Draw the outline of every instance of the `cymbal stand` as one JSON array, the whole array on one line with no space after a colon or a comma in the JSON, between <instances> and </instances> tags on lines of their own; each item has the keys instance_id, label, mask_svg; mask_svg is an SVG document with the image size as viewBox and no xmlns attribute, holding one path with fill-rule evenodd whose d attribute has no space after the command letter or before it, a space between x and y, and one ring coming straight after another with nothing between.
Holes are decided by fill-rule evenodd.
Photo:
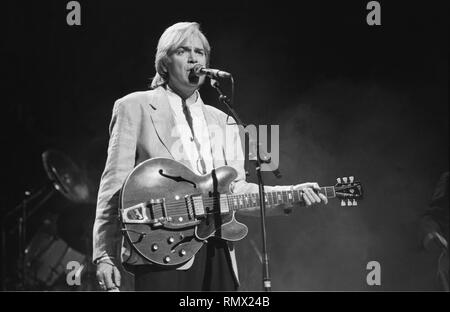
<instances>
[{"instance_id":1,"label":"cymbal stand","mask_svg":"<svg viewBox=\"0 0 450 312\"><path fill-rule=\"evenodd\" d=\"M2 255L3 259L2 264L2 290L7 290L6 279L7 247L6 249L7 234L9 234L17 228L18 230L18 242L19 258L18 260L20 276L20 283L18 286L19 290L25 290L26 286L25 278L26 272L25 273L26 265L26 246L27 224L27 219L33 215L37 210L41 206L48 200L55 190L52 182L49 182L33 193L29 191L24 192L25 197L17 206L2 217L1 230L2 237L1 244ZM20 213L14 227L10 231L6 232L7 221L14 213ZM34 207L29 204L41 195L47 191L47 193L44 198L39 201ZM48 190L50 186L52 189Z\"/></svg>"}]
</instances>

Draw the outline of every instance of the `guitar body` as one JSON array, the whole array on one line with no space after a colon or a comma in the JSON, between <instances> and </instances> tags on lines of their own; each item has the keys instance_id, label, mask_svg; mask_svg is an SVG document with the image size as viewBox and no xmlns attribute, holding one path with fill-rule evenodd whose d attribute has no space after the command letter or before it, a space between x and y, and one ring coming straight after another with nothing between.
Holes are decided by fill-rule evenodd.
<instances>
[{"instance_id":1,"label":"guitar body","mask_svg":"<svg viewBox=\"0 0 450 312\"><path fill-rule=\"evenodd\" d=\"M203 176L197 175L184 165L171 159L161 158L154 158L143 162L136 167L126 179L120 194L120 208L122 213L124 209L155 200L164 199L164 204L152 206L152 219L167 218L163 221L150 224L137 224L123 222L126 237L130 243L141 256L154 263L167 266L174 265L179 265L189 260L199 251L208 238L213 237L230 241L238 241L247 235L248 230L247 226L236 221L234 210L227 213L220 213L220 204L217 198L218 194L228 194L230 183L236 178L237 174L234 168L227 166L220 167ZM191 196L202 195L204 208L207 213L197 218L192 210L188 209L186 203Z\"/></svg>"},{"instance_id":2,"label":"guitar body","mask_svg":"<svg viewBox=\"0 0 450 312\"><path fill-rule=\"evenodd\" d=\"M229 186L237 177L236 169L228 166L222 166L205 175L197 175L186 166L174 160L165 158L153 158L140 163L128 176L120 192L120 209L119 213L123 226L124 235L135 251L148 261L165 266L178 266L186 262L196 254L209 238L237 241L245 237L248 232L247 226L235 220L235 213L238 209L259 208L259 193L239 194L229 194ZM317 191L329 198L341 198L341 206L357 206L356 199L362 198L362 185L352 177L339 178L336 186L322 187ZM283 204L303 203L303 190L291 190L265 192L264 202L268 207Z\"/></svg>"}]
</instances>

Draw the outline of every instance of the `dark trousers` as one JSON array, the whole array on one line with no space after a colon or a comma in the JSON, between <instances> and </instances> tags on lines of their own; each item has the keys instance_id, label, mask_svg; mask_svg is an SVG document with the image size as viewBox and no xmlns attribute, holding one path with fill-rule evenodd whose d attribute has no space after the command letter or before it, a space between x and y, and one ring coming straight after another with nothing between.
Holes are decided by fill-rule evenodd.
<instances>
[{"instance_id":1,"label":"dark trousers","mask_svg":"<svg viewBox=\"0 0 450 312\"><path fill-rule=\"evenodd\" d=\"M196 255L193 265L187 270L176 270L169 268L154 265L148 265L134 266L133 270L135 277L135 291L236 291L238 286L234 278L229 255L227 244L221 240L209 239L207 245L202 247Z\"/></svg>"}]
</instances>

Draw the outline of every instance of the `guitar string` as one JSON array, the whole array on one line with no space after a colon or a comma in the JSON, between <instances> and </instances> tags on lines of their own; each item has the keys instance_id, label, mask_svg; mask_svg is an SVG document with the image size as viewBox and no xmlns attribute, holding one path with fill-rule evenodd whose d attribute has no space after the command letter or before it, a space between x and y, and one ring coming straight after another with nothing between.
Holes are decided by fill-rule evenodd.
<instances>
[{"instance_id":1,"label":"guitar string","mask_svg":"<svg viewBox=\"0 0 450 312\"><path fill-rule=\"evenodd\" d=\"M181 213L183 215L187 214L188 210L185 203L181 202L177 203L173 202L165 205L167 212L171 214ZM230 209L231 210L235 210L247 208L255 207L259 206L259 198L255 203L251 201L252 206L248 207L248 203L247 202L247 207L243 207L243 206L244 205L240 204L234 205L238 207L234 208ZM154 216L159 215L163 216L164 212L164 210L162 206L162 203L153 203L156 205L161 205L160 209L157 211L153 211ZM203 204L206 205L210 204L214 204L214 201L219 202L221 201L218 199L208 199L203 201ZM276 202L278 203L272 202L271 204L270 200L265 201L270 205L274 205L283 204ZM300 202L302 201L301 199ZM229 200L228 203L229 205Z\"/></svg>"},{"instance_id":2,"label":"guitar string","mask_svg":"<svg viewBox=\"0 0 450 312\"><path fill-rule=\"evenodd\" d=\"M259 194L255 193L257 196L253 196L235 195L231 195L233 196L228 195L227 198L222 198L218 197L212 198L207 198L203 200L203 204L207 205L213 203L216 201L220 202L225 200L229 203L231 202L229 201L243 202L245 201L247 205L249 201L245 199L253 198L251 199L255 198L255 200L250 202L258 204L259 202ZM186 206L185 202L181 201L171 201L165 203L166 208L181 207L186 207ZM267 196L267 198L266 202L268 202L272 199L273 202L273 195L271 196ZM277 202L279 201L278 196L274 196L278 199L276 204L280 204ZM283 195L281 196L287 199L287 195ZM298 197L301 194L296 191L293 191L298 193ZM158 205L163 203L152 203ZM283 198L281 199L283 202Z\"/></svg>"},{"instance_id":3,"label":"guitar string","mask_svg":"<svg viewBox=\"0 0 450 312\"><path fill-rule=\"evenodd\" d=\"M171 214L170 216L172 217L189 215L187 209L184 205L180 203L180 205L171 205L171 208L170 206L168 210L166 207L167 212ZM215 211L211 212L206 212L202 215L212 215L217 214L228 213L229 211L223 211L225 212L219 211ZM153 211L153 215L154 215L156 219L158 216L164 217L163 215L163 211L162 209L158 211ZM231 209L231 211L246 208L251 208L249 207L240 207L238 206L237 208ZM268 205L278 205L281 203L271 203L267 201ZM301 198L299 202L304 202L303 198ZM213 200L215 199L210 199Z\"/></svg>"},{"instance_id":4,"label":"guitar string","mask_svg":"<svg viewBox=\"0 0 450 312\"><path fill-rule=\"evenodd\" d=\"M259 193L254 193L257 200L249 203L253 206L248 207L248 201L246 201L247 207L244 207L243 203L244 203L243 197L244 195L240 194L232 195L228 195L226 199L229 205L230 200L236 200L236 198L241 198L241 200L238 204L234 204L238 207L230 210L235 210L259 206ZM179 201L181 202L166 202L165 205L167 212L174 213L184 213L188 210L186 206L185 202ZM281 201L283 201L283 196L287 198L287 193L284 194L282 193L287 191L283 191L279 192L270 192L267 194L273 194L267 197L266 203L270 205L278 205L283 203L279 203L278 194L281 193L282 197ZM217 202L223 201L225 199L218 197L213 198L208 198L203 200L203 204L214 204L215 200ZM302 202L303 198L300 198L301 190L295 190L292 192L296 192L299 198L299 201ZM326 187L320 189L326 193L326 188L332 188L330 187ZM163 212L163 209L162 206L160 211L162 216ZM162 205L162 203L152 203L158 205ZM274 202L273 197L275 197L277 202ZM157 214L154 210L152 214ZM245 196L248 198L253 196ZM272 198L272 203L269 202Z\"/></svg>"},{"instance_id":5,"label":"guitar string","mask_svg":"<svg viewBox=\"0 0 450 312\"><path fill-rule=\"evenodd\" d=\"M166 209L168 213L172 214L179 213L183 213L183 214L188 212L188 209L185 204L181 203L180 204L166 205ZM156 215L161 215L161 217L164 213L164 212L162 205L158 211L153 211L153 214ZM240 208L242 209L244 208L248 208L255 207L257 206L245 207L239 207L239 206L234 209L233 208L229 210L236 210ZM208 202L210 203L206 203L206 205L210 204L214 204L214 202ZM269 205L272 205L276 203L274 203L269 203ZM259 205L259 203L256 204Z\"/></svg>"},{"instance_id":6,"label":"guitar string","mask_svg":"<svg viewBox=\"0 0 450 312\"><path fill-rule=\"evenodd\" d=\"M221 201L225 200L229 203L231 201L240 202L238 201L249 203L248 199L256 199L252 202L259 203L259 193L249 193L255 195L242 195L244 194L229 195L225 198L216 197L210 198L210 197L203 199L203 204L209 204L215 201ZM279 204L279 194L281 194L281 198L282 202L285 198L288 202L288 195L290 191L282 191L278 192L267 192L266 196L268 200L266 202L270 201L270 200L274 201L274 197L278 203L275 204ZM178 205L185 206L185 202L181 201L166 201L165 203L166 207L173 207ZM303 199L299 196L303 193L300 189L292 191L292 195L296 194L298 198ZM322 194L326 195L326 190L322 189L320 190L324 192ZM331 188L330 186L326 188ZM158 202L154 204L159 204Z\"/></svg>"},{"instance_id":7,"label":"guitar string","mask_svg":"<svg viewBox=\"0 0 450 312\"><path fill-rule=\"evenodd\" d=\"M229 195L228 194L226 198L216 197L210 198L212 197L210 197L203 199L203 203L209 203L212 201L219 200L224 200L224 199L228 201L232 200L236 200L248 198L256 198L258 202L259 200L259 193L249 193L255 195L245 195L241 194L233 195ZM282 193L287 191L284 191L280 192L268 192L265 194L273 194L265 196L269 199L272 198L279 198L278 194L281 193L281 197L285 197L284 198L288 197L288 193ZM166 207L170 207L173 204L179 204L184 205L186 204L182 201L166 201L165 203ZM291 193L297 193L297 197L298 196L303 193L302 192L301 190L295 190ZM149 203L152 204L160 204L158 203ZM323 195L326 195L326 191L325 194Z\"/></svg>"},{"instance_id":8,"label":"guitar string","mask_svg":"<svg viewBox=\"0 0 450 312\"><path fill-rule=\"evenodd\" d=\"M234 208L233 206L231 210L235 210L249 208L253 208L259 206L259 193L249 193L255 195L251 196L241 194L229 195L225 198L216 197L203 199L203 205L213 204L216 202L220 203L225 199L229 205L231 200L235 202L231 204L238 207ZM305 200L299 195L303 192L300 190L295 190L291 193L297 193L297 197L299 197L299 200L292 200L292 202L289 202L288 195L289 191L271 192L266 193L268 194L272 194L267 196L266 203L270 205L279 205L284 203L292 203L295 201L303 202ZM186 203L182 201L178 202L171 202L165 202L166 211L171 214L179 213L184 216L188 211L188 208L186 207ZM149 203L152 204L161 205L161 209L158 211L153 211L154 215L164 214L164 210L161 203ZM326 189L332 189L332 187L324 187L320 190L326 194ZM281 192L281 204L278 196ZM249 198L254 200L247 201ZM249 207L249 203L251 204Z\"/></svg>"}]
</instances>

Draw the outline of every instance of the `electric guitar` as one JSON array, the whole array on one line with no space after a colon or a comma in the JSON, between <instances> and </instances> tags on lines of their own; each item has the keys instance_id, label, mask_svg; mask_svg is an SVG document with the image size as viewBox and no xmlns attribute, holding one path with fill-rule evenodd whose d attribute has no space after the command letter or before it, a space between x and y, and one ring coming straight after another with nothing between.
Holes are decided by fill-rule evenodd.
<instances>
[{"instance_id":1,"label":"electric guitar","mask_svg":"<svg viewBox=\"0 0 450 312\"><path fill-rule=\"evenodd\" d=\"M260 207L259 193L231 194L229 190L230 185L237 177L237 171L229 166L222 166L205 175L198 175L182 164L174 160L165 158L154 158L145 161L134 168L125 181L120 193L120 217L125 237L142 257L156 264L165 266L180 265L193 257L210 237L218 238L229 241L239 241L247 235L248 229L246 225L237 221L234 216L236 211ZM362 185L351 177L339 179L335 186L322 187L319 192L330 198L341 198L341 205L356 206L357 200L362 197ZM299 189L277 192L265 192L264 202L267 208L282 204L291 205L297 203L304 204L302 193Z\"/></svg>"}]
</instances>

